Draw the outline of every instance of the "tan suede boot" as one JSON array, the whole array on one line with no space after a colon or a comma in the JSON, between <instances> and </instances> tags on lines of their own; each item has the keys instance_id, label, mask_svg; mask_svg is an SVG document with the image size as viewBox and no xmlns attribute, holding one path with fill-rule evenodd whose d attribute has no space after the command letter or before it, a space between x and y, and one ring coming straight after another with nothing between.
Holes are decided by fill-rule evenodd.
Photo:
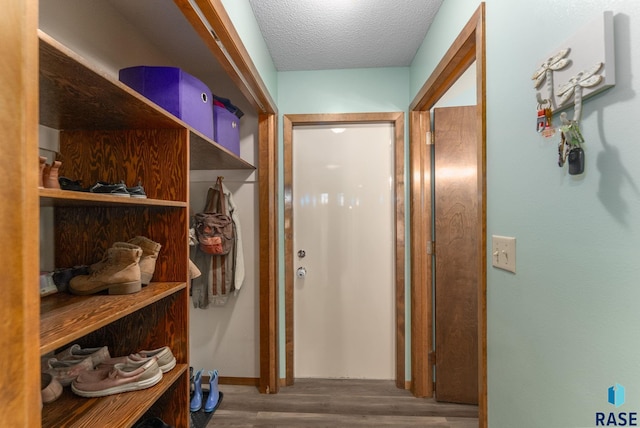
<instances>
[{"instance_id":1,"label":"tan suede boot","mask_svg":"<svg viewBox=\"0 0 640 428\"><path fill-rule=\"evenodd\" d=\"M106 254L98 268L89 275L80 275L72 278L69 285L69 289L71 293L80 295L93 294L108 289L109 294L129 294L137 292L141 290L141 282L139 261L142 254L142 248L128 248L119 246L115 246L108 249Z\"/></svg>"},{"instance_id":2,"label":"tan suede boot","mask_svg":"<svg viewBox=\"0 0 640 428\"><path fill-rule=\"evenodd\" d=\"M128 243L139 246L143 251L140 261L141 280L143 285L147 285L150 283L155 271L156 261L162 245L151 240L151 239L141 236L136 236L128 241Z\"/></svg>"},{"instance_id":3,"label":"tan suede boot","mask_svg":"<svg viewBox=\"0 0 640 428\"><path fill-rule=\"evenodd\" d=\"M99 261L90 265L89 268L89 273L93 273L99 271L105 264L109 260L110 256L109 252L107 251L103 254L103 258ZM112 246L112 248L118 247L123 248L134 249L140 249L140 247L136 245L130 244L126 242L115 242Z\"/></svg>"}]
</instances>

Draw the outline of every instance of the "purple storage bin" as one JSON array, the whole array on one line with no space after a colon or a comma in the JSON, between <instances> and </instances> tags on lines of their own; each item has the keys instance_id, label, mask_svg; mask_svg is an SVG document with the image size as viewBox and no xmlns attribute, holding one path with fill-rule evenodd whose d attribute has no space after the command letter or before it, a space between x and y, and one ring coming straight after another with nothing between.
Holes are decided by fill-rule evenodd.
<instances>
[{"instance_id":1,"label":"purple storage bin","mask_svg":"<svg viewBox=\"0 0 640 428\"><path fill-rule=\"evenodd\" d=\"M119 70L119 80L182 120L209 138L214 139L214 134L212 116L213 97L209 88L202 82L196 78L176 67L150 66L137 66Z\"/></svg>"},{"instance_id":2,"label":"purple storage bin","mask_svg":"<svg viewBox=\"0 0 640 428\"><path fill-rule=\"evenodd\" d=\"M239 156L240 156L240 119L235 114L230 112L226 108L214 104L214 141Z\"/></svg>"}]
</instances>

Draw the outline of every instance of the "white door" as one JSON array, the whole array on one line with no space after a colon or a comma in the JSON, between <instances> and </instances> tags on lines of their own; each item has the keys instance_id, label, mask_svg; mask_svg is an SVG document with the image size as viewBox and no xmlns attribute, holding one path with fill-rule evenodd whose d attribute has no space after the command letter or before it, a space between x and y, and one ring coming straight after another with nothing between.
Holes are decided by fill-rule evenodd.
<instances>
[{"instance_id":1,"label":"white door","mask_svg":"<svg viewBox=\"0 0 640 428\"><path fill-rule=\"evenodd\" d=\"M393 152L394 134L393 125L384 123L360 124L296 126L293 130L293 189L294 273L294 336L294 377L299 378L338 378L395 379L394 248ZM306 269L306 275L302 279L295 273L300 266ZM304 257L299 257L298 251L304 251Z\"/></svg>"}]
</instances>

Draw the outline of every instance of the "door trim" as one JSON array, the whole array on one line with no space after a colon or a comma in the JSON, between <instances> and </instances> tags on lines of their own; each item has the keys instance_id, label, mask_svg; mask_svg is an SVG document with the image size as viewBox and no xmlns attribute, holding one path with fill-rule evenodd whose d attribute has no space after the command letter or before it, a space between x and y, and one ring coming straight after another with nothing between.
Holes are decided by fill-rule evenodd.
<instances>
[{"instance_id":1,"label":"door trim","mask_svg":"<svg viewBox=\"0 0 640 428\"><path fill-rule=\"evenodd\" d=\"M411 265L412 325L411 329L412 391L416 396L433 396L433 378L428 354L433 346L432 339L431 280L432 270L431 261L424 248L424 236L417 236L431 220L430 209L424 212L424 197L430 189L430 178L426 178L425 169L431 169L423 147L426 143L426 127L428 112L442 96L474 61L476 67L477 155L478 221L478 249L479 259L477 268L479 281L478 292L478 376L479 428L487 428L487 372L486 283L486 112L485 2L479 6L411 103L410 108L410 137L411 221Z\"/></svg>"},{"instance_id":2,"label":"door trim","mask_svg":"<svg viewBox=\"0 0 640 428\"><path fill-rule=\"evenodd\" d=\"M293 127L297 125L362 123L394 123L394 165L395 185L394 189L395 203L395 300L396 322L396 387L405 389L405 211L404 142L404 112L395 113L359 113L337 114L291 114L283 116L284 148L283 152L284 182L284 250L285 314L285 356L286 362L285 385L294 384L293 275L293 222L294 218L292 197L293 193L293 158L292 153Z\"/></svg>"}]
</instances>

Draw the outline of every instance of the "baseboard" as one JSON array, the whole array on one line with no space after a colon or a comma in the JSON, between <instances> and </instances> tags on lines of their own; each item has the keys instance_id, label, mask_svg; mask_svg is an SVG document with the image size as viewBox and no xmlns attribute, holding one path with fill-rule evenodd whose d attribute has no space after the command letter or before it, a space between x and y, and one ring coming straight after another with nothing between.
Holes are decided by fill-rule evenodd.
<instances>
[{"instance_id":1,"label":"baseboard","mask_svg":"<svg viewBox=\"0 0 640 428\"><path fill-rule=\"evenodd\" d=\"M219 377L219 384L228 385L253 386L259 387L259 378L239 377Z\"/></svg>"}]
</instances>

